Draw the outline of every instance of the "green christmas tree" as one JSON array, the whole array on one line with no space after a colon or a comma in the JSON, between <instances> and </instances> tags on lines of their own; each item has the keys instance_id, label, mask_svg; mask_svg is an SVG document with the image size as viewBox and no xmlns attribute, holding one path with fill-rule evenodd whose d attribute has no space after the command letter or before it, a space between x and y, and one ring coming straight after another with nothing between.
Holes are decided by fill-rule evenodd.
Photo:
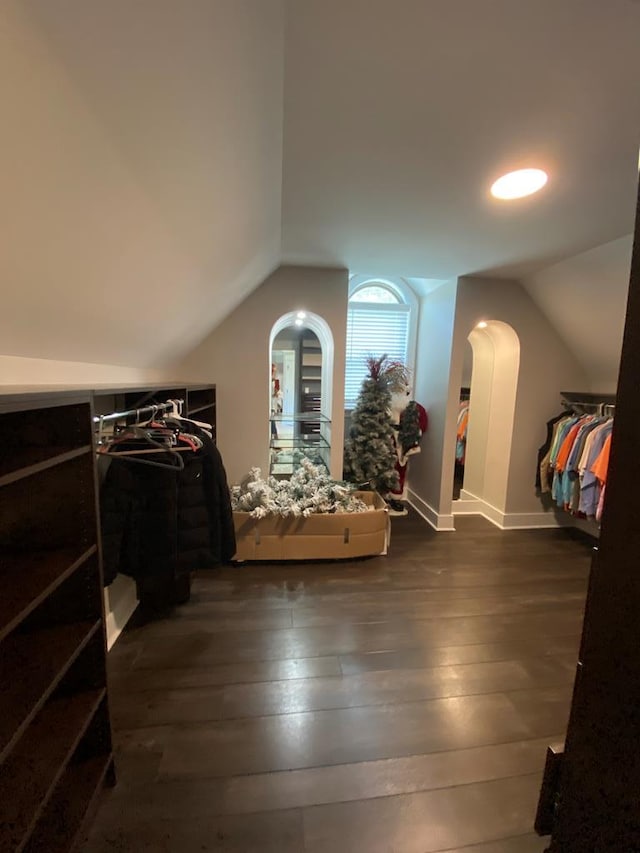
<instances>
[{"instance_id":1,"label":"green christmas tree","mask_svg":"<svg viewBox=\"0 0 640 853\"><path fill-rule=\"evenodd\" d=\"M344 478L361 486L367 484L384 495L398 486L398 474L395 467L397 459L393 439L393 428L389 413L392 392L407 382L408 372L403 364L389 360L386 355L378 358L372 357L367 358L368 377L364 379L352 416L351 426L345 446Z\"/></svg>"}]
</instances>

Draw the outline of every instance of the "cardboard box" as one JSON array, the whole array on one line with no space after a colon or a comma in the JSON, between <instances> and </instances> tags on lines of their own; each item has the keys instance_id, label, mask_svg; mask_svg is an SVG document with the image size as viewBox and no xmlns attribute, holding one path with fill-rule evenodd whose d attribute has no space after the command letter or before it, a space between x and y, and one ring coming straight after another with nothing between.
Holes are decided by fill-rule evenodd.
<instances>
[{"instance_id":1,"label":"cardboard box","mask_svg":"<svg viewBox=\"0 0 640 853\"><path fill-rule=\"evenodd\" d=\"M260 519L254 519L246 512L233 512L237 549L233 560L246 561L345 559L387 553L390 531L389 515L385 502L376 492L355 492L371 509L361 513L317 514L304 518L270 516Z\"/></svg>"}]
</instances>

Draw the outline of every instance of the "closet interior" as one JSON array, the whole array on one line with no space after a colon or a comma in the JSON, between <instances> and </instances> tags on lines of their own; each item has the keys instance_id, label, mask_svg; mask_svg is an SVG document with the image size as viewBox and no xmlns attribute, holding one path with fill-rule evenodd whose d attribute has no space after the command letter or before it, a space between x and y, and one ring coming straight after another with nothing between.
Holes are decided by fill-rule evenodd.
<instances>
[{"instance_id":1,"label":"closet interior","mask_svg":"<svg viewBox=\"0 0 640 853\"><path fill-rule=\"evenodd\" d=\"M600 522L604 506L611 439L613 429L616 395L561 391L562 411L547 423L547 432L544 444L539 448L536 471L536 487L544 502L579 518L588 519Z\"/></svg>"},{"instance_id":2,"label":"closet interior","mask_svg":"<svg viewBox=\"0 0 640 853\"><path fill-rule=\"evenodd\" d=\"M454 473L453 500L459 500L461 491L464 486L464 469L465 465L467 433L469 416L470 394L470 387L461 387L460 392L456 431L456 447Z\"/></svg>"},{"instance_id":3,"label":"closet interior","mask_svg":"<svg viewBox=\"0 0 640 853\"><path fill-rule=\"evenodd\" d=\"M183 399L185 414L211 424L215 435L215 386L80 389L62 391L18 389L0 396L0 441L4 450L0 462L0 683L4 686L0 695L0 850L58 853L72 849L85 827L104 782L115 783L106 673L106 624L97 455L100 416L129 411L128 419L147 404L169 399Z\"/></svg>"}]
</instances>

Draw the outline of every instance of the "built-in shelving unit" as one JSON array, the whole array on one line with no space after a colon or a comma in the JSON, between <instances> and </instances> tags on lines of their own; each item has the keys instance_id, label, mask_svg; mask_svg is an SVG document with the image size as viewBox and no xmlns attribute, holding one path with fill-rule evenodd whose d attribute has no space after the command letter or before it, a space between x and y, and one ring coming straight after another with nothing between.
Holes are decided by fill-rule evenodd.
<instances>
[{"instance_id":1,"label":"built-in shelving unit","mask_svg":"<svg viewBox=\"0 0 640 853\"><path fill-rule=\"evenodd\" d=\"M304 330L301 335L300 342L299 390L301 401L306 397L320 397L322 373L322 350L317 336L311 330ZM304 411L304 407L301 402L300 408Z\"/></svg>"},{"instance_id":2,"label":"built-in shelving unit","mask_svg":"<svg viewBox=\"0 0 640 853\"><path fill-rule=\"evenodd\" d=\"M112 744L106 690L104 613L96 515L95 469L92 448L90 394L86 393L6 395L0 398L0 440L4 449L0 469L0 764L0 851L68 851L81 833L92 803L106 778L114 782Z\"/></svg>"},{"instance_id":3,"label":"built-in shelving unit","mask_svg":"<svg viewBox=\"0 0 640 853\"><path fill-rule=\"evenodd\" d=\"M83 836L104 783L115 783L107 688L104 592L99 531L98 467L94 451L94 415L121 411L171 399L183 400L183 415L210 424L215 438L216 410L215 387L210 385L179 385L172 387L148 386L102 387L87 389L12 389L0 394L0 440L3 450L0 466L0 847L1 853L69 853ZM188 598L188 583L171 593Z\"/></svg>"}]
</instances>

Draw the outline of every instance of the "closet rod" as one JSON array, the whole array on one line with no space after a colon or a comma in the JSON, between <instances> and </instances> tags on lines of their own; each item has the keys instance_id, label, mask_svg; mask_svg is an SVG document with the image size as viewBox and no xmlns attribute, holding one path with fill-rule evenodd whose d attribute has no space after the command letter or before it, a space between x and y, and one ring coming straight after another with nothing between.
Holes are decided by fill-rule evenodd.
<instances>
[{"instance_id":1,"label":"closet rod","mask_svg":"<svg viewBox=\"0 0 640 853\"><path fill-rule=\"evenodd\" d=\"M161 412L173 411L176 404L181 413L184 400L170 400L164 403L149 405L141 408L112 413L105 415L98 415L93 417L94 424L99 425L108 422L120 420L124 418L133 418L137 421L143 418L147 419Z\"/></svg>"},{"instance_id":2,"label":"closet rod","mask_svg":"<svg viewBox=\"0 0 640 853\"><path fill-rule=\"evenodd\" d=\"M582 400L569 400L563 399L562 401L563 405L570 407L574 405L583 407L590 406L596 406L615 409L616 405L615 403L607 403L602 401Z\"/></svg>"},{"instance_id":3,"label":"closet rod","mask_svg":"<svg viewBox=\"0 0 640 853\"><path fill-rule=\"evenodd\" d=\"M587 392L581 392L561 391L560 394L562 400L568 403L574 403L583 405L598 404L615 405L616 399L616 395L603 393L602 394Z\"/></svg>"}]
</instances>

